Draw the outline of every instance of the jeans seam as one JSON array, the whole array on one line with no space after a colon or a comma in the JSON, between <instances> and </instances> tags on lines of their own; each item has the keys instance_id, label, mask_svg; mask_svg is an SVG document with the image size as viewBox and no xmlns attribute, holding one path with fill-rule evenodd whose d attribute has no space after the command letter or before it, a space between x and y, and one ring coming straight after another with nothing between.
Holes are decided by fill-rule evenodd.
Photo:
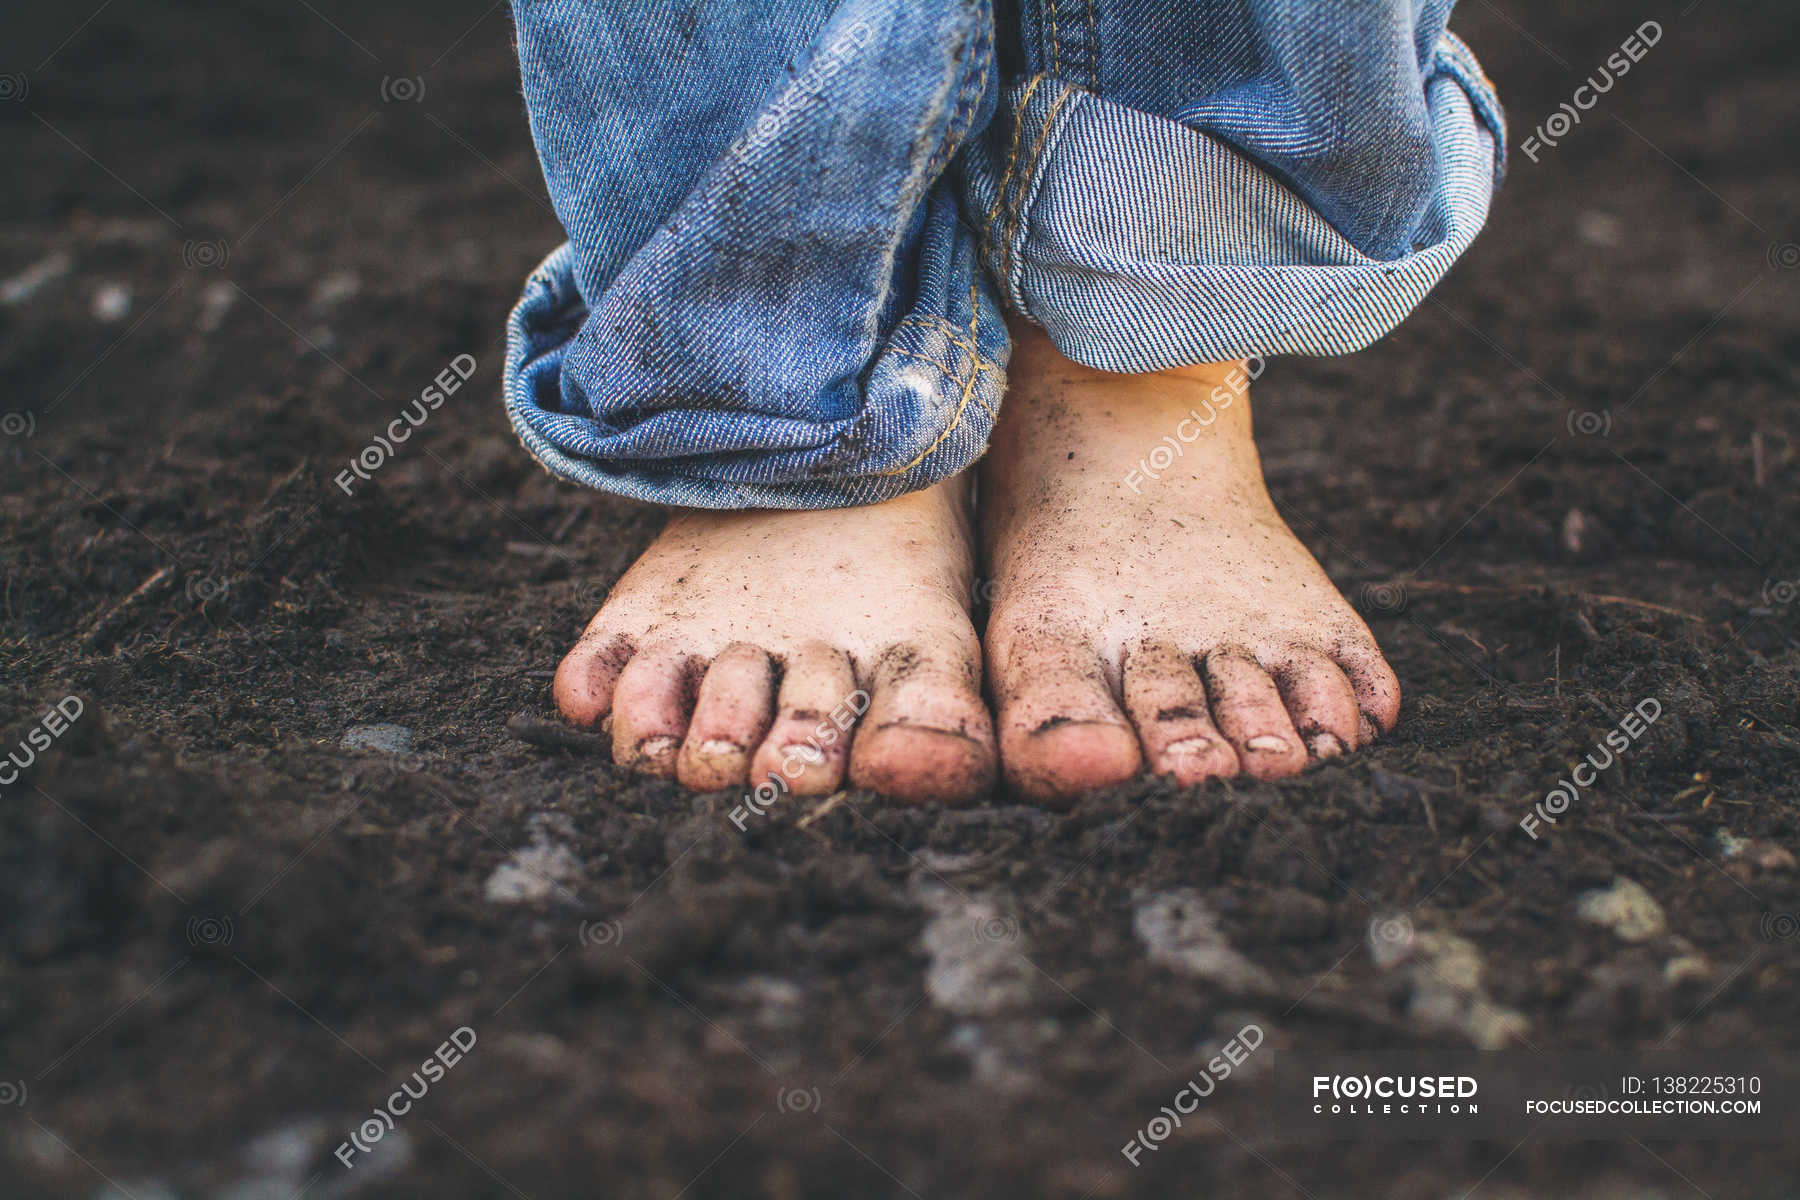
<instances>
[{"instance_id":1,"label":"jeans seam","mask_svg":"<svg viewBox=\"0 0 1800 1200\"><path fill-rule=\"evenodd\" d=\"M1084 0L1085 16L1088 34L1088 43L1086 51L1089 85L1089 90L1097 94L1100 90L1099 73L1099 51L1094 13L1094 0Z\"/></svg>"},{"instance_id":2,"label":"jeans seam","mask_svg":"<svg viewBox=\"0 0 1800 1200\"><path fill-rule=\"evenodd\" d=\"M1014 113L1012 142L993 202L983 223L983 237L990 247L994 225L1001 217L1007 191L1010 185L1016 165L1027 108L1035 92L1047 76L1040 74L1033 77L1021 96Z\"/></svg>"},{"instance_id":3,"label":"jeans seam","mask_svg":"<svg viewBox=\"0 0 1800 1200\"><path fill-rule=\"evenodd\" d=\"M1028 202L1027 193L1035 195L1035 189L1028 186L1050 134L1063 107L1077 89L1072 84L1065 84L1046 117L1019 176L1018 199L1011 210L1001 246L1002 260L1001 281L1007 292L1021 313L1029 313L1023 301L1022 289L1017 286L1012 273L1018 263L1013 240L1020 232Z\"/></svg>"},{"instance_id":4,"label":"jeans seam","mask_svg":"<svg viewBox=\"0 0 1800 1200\"><path fill-rule=\"evenodd\" d=\"M984 91L993 57L991 25L983 28L984 35L977 38L974 52L982 65L974 80L974 87L970 89L969 78L965 78L943 142L927 167L926 174L931 175L942 169L957 149L961 139L971 125ZM987 53L982 53L985 42Z\"/></svg>"}]
</instances>

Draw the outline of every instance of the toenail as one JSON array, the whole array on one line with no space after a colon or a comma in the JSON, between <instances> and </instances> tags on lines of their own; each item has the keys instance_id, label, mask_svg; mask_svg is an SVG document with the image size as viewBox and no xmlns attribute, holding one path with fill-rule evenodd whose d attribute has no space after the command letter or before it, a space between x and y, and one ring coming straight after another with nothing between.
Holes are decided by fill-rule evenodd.
<instances>
[{"instance_id":1,"label":"toenail","mask_svg":"<svg viewBox=\"0 0 1800 1200\"><path fill-rule=\"evenodd\" d=\"M744 753L744 748L736 743L728 740L720 739L709 739L701 742L697 748L699 754L707 756L724 756Z\"/></svg>"},{"instance_id":2,"label":"toenail","mask_svg":"<svg viewBox=\"0 0 1800 1200\"><path fill-rule=\"evenodd\" d=\"M781 751L784 761L791 758L797 759L806 764L816 765L825 761L825 756L822 750L812 743L790 743L781 747Z\"/></svg>"},{"instance_id":3,"label":"toenail","mask_svg":"<svg viewBox=\"0 0 1800 1200\"><path fill-rule=\"evenodd\" d=\"M1256 736L1249 739L1246 744L1247 749L1254 752L1283 753L1290 749L1289 744L1283 737L1265 734Z\"/></svg>"},{"instance_id":4,"label":"toenail","mask_svg":"<svg viewBox=\"0 0 1800 1200\"><path fill-rule=\"evenodd\" d=\"M1339 737L1329 732L1321 731L1308 736L1306 740L1311 753L1319 759L1335 758L1347 752L1347 748Z\"/></svg>"},{"instance_id":5,"label":"toenail","mask_svg":"<svg viewBox=\"0 0 1800 1200\"><path fill-rule=\"evenodd\" d=\"M637 747L637 756L642 759L658 759L674 753L678 748L679 743L674 737L659 736L646 739Z\"/></svg>"},{"instance_id":6,"label":"toenail","mask_svg":"<svg viewBox=\"0 0 1800 1200\"><path fill-rule=\"evenodd\" d=\"M1165 756L1178 760L1182 760L1197 757L1205 753L1217 744L1211 738L1197 737L1183 740L1170 744L1165 751Z\"/></svg>"}]
</instances>

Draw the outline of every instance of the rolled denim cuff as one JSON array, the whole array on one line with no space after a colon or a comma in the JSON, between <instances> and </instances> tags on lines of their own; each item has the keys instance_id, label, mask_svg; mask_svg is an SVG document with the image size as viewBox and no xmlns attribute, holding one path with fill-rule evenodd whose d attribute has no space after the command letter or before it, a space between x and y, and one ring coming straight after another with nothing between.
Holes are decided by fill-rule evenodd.
<instances>
[{"instance_id":1,"label":"rolled denim cuff","mask_svg":"<svg viewBox=\"0 0 1800 1200\"><path fill-rule=\"evenodd\" d=\"M1010 348L1000 310L984 283L963 294L947 292L940 304L949 317L918 311L900 320L885 343L861 387L862 408L847 416L812 419L710 410L667 411L617 431L588 412L564 411L563 362L589 313L575 284L575 250L566 242L534 269L508 321L504 384L507 415L525 450L550 473L572 482L649 502L696 508L816 509L877 503L938 482L964 470L986 449L1005 389L1004 367Z\"/></svg>"},{"instance_id":2,"label":"rolled denim cuff","mask_svg":"<svg viewBox=\"0 0 1800 1200\"><path fill-rule=\"evenodd\" d=\"M933 484L966 468L984 449L1000 404L1008 345L999 302L942 171L965 137L985 124L994 105L991 11L983 4L835 0L822 26L797 11L746 25L734 5L699 5L687 31L653 0L633 6L561 0L518 0L521 55L533 128L559 214L571 238L533 273L507 327L506 409L527 451L556 476L643 500L699 508L824 508L874 503ZM685 69L645 79L644 66L679 60Z\"/></svg>"},{"instance_id":3,"label":"rolled denim cuff","mask_svg":"<svg viewBox=\"0 0 1800 1200\"><path fill-rule=\"evenodd\" d=\"M967 207L995 215L987 228L988 264L1002 282L1009 303L1043 326L1062 353L1085 365L1116 372L1147 372L1186 364L1279 354L1337 355L1365 347L1393 329L1436 283L1481 230L1504 165L1504 124L1495 93L1462 41L1445 33L1422 80L1436 180L1409 250L1389 259L1360 251L1295 186L1221 137L1099 97L1061 80L1042 78L1020 82L1001 105L1018 121L1011 144L1027 148L1011 163L973 156L964 176Z\"/></svg>"}]
</instances>

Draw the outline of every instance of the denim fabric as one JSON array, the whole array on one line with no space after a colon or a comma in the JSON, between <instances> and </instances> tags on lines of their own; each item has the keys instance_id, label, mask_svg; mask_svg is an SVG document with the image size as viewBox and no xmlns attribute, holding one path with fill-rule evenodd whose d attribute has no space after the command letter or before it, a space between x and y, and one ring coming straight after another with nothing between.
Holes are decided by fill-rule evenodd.
<instances>
[{"instance_id":1,"label":"denim fabric","mask_svg":"<svg viewBox=\"0 0 1800 1200\"><path fill-rule=\"evenodd\" d=\"M1468 49L1445 31L1451 0L1380 0L1325 6L1294 0L1021 0L998 16L984 0L513 0L528 114L553 201L570 238L533 273L509 323L506 406L526 449L558 476L642 499L695 507L825 507L876 502L956 474L982 453L1003 397L1008 346L1002 304L1042 324L1066 355L1099 368L1130 372L1263 353L1345 353L1382 336L1418 302L1478 232L1503 166L1501 112Z\"/></svg>"}]
</instances>

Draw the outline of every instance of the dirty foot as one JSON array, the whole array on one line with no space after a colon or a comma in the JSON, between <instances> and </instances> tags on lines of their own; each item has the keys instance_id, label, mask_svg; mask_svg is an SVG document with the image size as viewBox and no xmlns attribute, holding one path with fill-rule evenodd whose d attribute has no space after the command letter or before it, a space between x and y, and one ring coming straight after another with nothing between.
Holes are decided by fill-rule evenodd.
<instances>
[{"instance_id":1,"label":"dirty foot","mask_svg":"<svg viewBox=\"0 0 1800 1200\"><path fill-rule=\"evenodd\" d=\"M913 802L967 803L991 788L997 762L991 721L981 693L979 644L967 613L974 555L965 481L954 480L886 503L861 508L815 511L674 512L665 530L617 584L555 676L554 695L563 715L579 725L609 728L617 763L701 790L740 789L778 779L780 792L826 795L849 783Z\"/></svg>"},{"instance_id":2,"label":"dirty foot","mask_svg":"<svg viewBox=\"0 0 1800 1200\"><path fill-rule=\"evenodd\" d=\"M1005 408L981 471L981 525L995 595L984 640L1004 773L1014 787L1041 800L1065 802L1084 790L1122 782L1145 770L1187 783L1241 773L1273 779L1366 744L1395 724L1400 688L1366 626L1276 512L1266 491L1251 432L1248 379L1237 363L1212 364L1143 375L1108 374L1071 363L1038 328L1018 325Z\"/></svg>"}]
</instances>

